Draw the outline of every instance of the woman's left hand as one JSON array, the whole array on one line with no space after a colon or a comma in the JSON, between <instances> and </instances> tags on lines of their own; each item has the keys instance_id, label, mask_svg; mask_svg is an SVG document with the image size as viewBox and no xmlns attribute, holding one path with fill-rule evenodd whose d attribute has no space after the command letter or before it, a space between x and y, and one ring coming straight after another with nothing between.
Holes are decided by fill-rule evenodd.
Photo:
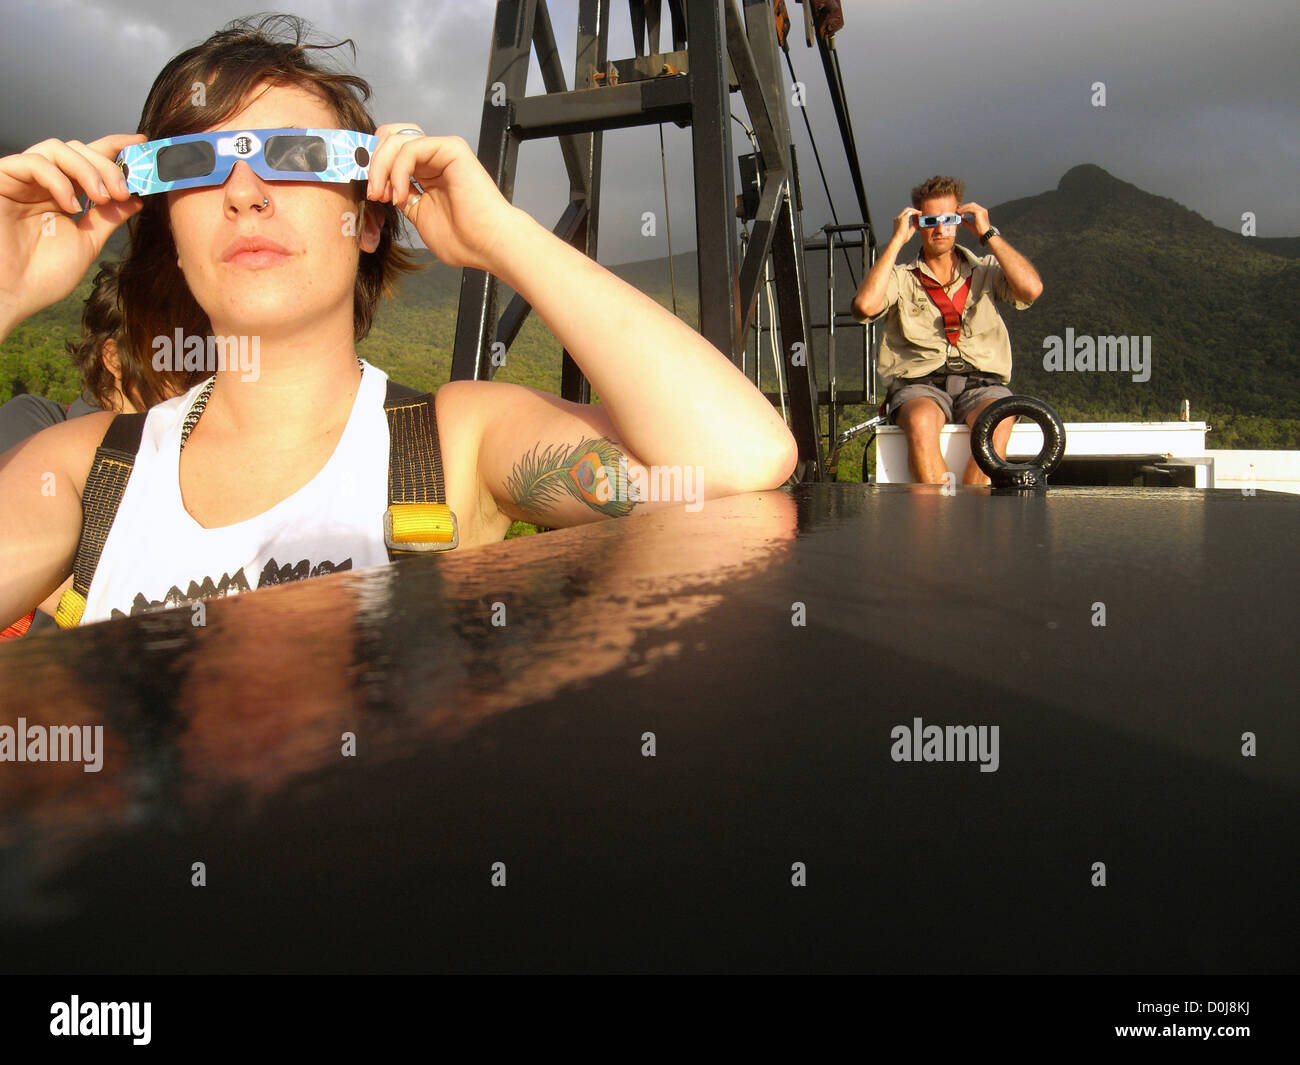
<instances>
[{"instance_id":1,"label":"woman's left hand","mask_svg":"<svg viewBox=\"0 0 1300 1065\"><path fill-rule=\"evenodd\" d=\"M414 131L413 123L389 123L375 130L379 141L369 167L367 199L395 203L413 225L428 248L446 265L491 270L497 259L496 250L520 214L505 198L466 142L460 137L437 137ZM424 192L411 184L413 178Z\"/></svg>"}]
</instances>

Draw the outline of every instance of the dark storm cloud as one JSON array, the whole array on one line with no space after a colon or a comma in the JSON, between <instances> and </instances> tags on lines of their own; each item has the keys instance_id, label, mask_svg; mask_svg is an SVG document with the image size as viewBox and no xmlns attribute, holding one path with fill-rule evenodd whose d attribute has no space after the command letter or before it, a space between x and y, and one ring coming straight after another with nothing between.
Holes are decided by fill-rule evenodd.
<instances>
[{"instance_id":1,"label":"dark storm cloud","mask_svg":"<svg viewBox=\"0 0 1300 1065\"><path fill-rule=\"evenodd\" d=\"M1277 175L1290 172L1296 160L1296 83L1292 59L1300 18L1293 3L1258 2L1237 4L1149 0L1138 3L1066 4L1038 7L1016 3L927 6L925 25L948 26L955 40L951 49L927 48L916 5L871 4L872 18L859 14L852 27L870 22L869 43L850 63L847 26L839 45L868 177L880 206L871 205L879 225L905 205L908 188L935 171L959 171L985 205L1046 190L1074 163L1094 162L1129 182L1178 200L1222 225L1238 228L1241 211L1256 210L1265 236L1300 233L1300 204L1284 194ZM1092 106L1093 84L1105 83L1106 107ZM813 82L814 54L798 56Z\"/></svg>"},{"instance_id":2,"label":"dark storm cloud","mask_svg":"<svg viewBox=\"0 0 1300 1065\"><path fill-rule=\"evenodd\" d=\"M249 13L249 5L238 3L160 3L155 0L117 0L111 4L67 3L42 7L23 6L5 16L6 34L0 46L0 90L9 106L0 122L0 144L27 144L47 136L90 138L108 130L133 130L149 87L162 66L176 53L200 41L232 19ZM476 109L484 79L492 6L489 0L459 0L456 4L424 3L366 4L354 2L298 5L293 11L311 22L319 37L335 40L350 37L356 44L356 68L376 89L375 110L382 122L391 110L430 112L454 119L455 132L477 132ZM337 49L338 59L350 64L350 50Z\"/></svg>"},{"instance_id":3,"label":"dark storm cloud","mask_svg":"<svg viewBox=\"0 0 1300 1065\"><path fill-rule=\"evenodd\" d=\"M1300 234L1300 204L1289 191L1300 153L1292 56L1300 20L1294 1L1115 0L1050 6L1002 0L970 3L846 0L846 26L837 39L874 220L883 238L913 183L937 171L963 174L972 197L987 205L1051 189L1074 163L1096 162L1120 178L1184 203L1219 224L1236 229L1243 210L1257 213L1260 236ZM46 137L87 139L134 128L148 87L168 58L250 9L241 4L117 0L111 3L6 4L0 51L0 146L23 147ZM494 2L461 0L375 4L343 1L294 5L324 36L356 40L356 67L376 88L372 109L378 121L406 120L477 143ZM658 136L654 128L610 133L606 138L600 258L610 262L651 257L666 251ZM817 54L804 46L797 27L791 50L843 221L856 214ZM523 145L516 201L550 225L567 201L567 183L555 144ZM665 128L675 249L693 246L693 198L688 134L671 126ZM791 113L799 150L809 232L830 219L801 118ZM572 71L576 3L552 0L553 19L567 70ZM632 54L626 6L613 0L611 57ZM646 211L656 212L656 236L640 235ZM1091 106L1095 82L1106 83L1106 107Z\"/></svg>"}]
</instances>

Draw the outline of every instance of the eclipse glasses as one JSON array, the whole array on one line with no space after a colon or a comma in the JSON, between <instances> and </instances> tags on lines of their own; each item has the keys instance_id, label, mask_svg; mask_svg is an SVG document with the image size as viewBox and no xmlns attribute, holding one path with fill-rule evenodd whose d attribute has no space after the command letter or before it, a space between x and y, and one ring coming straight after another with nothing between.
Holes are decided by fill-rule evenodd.
<instances>
[{"instance_id":1,"label":"eclipse glasses","mask_svg":"<svg viewBox=\"0 0 1300 1065\"><path fill-rule=\"evenodd\" d=\"M142 196L171 191L224 184L236 163L243 161L262 179L272 181L299 181L342 183L367 179L370 160L377 143L376 135L347 130L278 128L201 133L154 140L124 148L115 159L127 181L128 191Z\"/></svg>"},{"instance_id":2,"label":"eclipse glasses","mask_svg":"<svg viewBox=\"0 0 1300 1065\"><path fill-rule=\"evenodd\" d=\"M932 228L950 225L958 225L962 223L964 217L974 218L971 214L965 215L954 213L936 215L921 215L915 218L917 228Z\"/></svg>"}]
</instances>

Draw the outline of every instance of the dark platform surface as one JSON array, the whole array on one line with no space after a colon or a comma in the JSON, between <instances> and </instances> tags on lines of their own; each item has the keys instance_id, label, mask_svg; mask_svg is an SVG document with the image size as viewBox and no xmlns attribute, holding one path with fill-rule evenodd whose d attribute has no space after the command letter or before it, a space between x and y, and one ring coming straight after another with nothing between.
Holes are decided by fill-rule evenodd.
<instances>
[{"instance_id":1,"label":"dark platform surface","mask_svg":"<svg viewBox=\"0 0 1300 1065\"><path fill-rule=\"evenodd\" d=\"M0 723L104 724L108 754L100 774L71 765L0 763L0 967L9 971L806 970L1250 973L1295 968L1300 730L1296 721L1299 499L1266 493L1059 488L1042 497L835 484L706 502L699 513L668 510L213 602L200 629L186 609L0 645ZM894 762L890 730L917 718L930 725L999 725L999 765ZM190 887L192 862L206 863L207 887ZM357 734L357 757L340 756L344 731ZM1093 862L1105 862L1107 887L1091 887ZM1242 733L1257 735L1258 756L1242 757ZM791 886L793 862L806 863L807 887ZM492 863L506 863L507 886L491 886ZM655 733L657 756L642 757L643 733ZM804 603L807 626L792 626L793 603Z\"/></svg>"}]
</instances>

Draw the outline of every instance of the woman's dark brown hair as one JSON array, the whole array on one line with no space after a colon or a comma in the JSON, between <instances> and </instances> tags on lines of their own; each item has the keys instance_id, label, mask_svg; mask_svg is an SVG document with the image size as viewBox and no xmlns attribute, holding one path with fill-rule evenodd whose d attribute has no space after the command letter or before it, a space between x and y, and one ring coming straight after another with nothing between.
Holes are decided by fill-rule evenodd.
<instances>
[{"instance_id":1,"label":"woman's dark brown hair","mask_svg":"<svg viewBox=\"0 0 1300 1065\"><path fill-rule=\"evenodd\" d=\"M150 140L198 132L229 119L259 83L302 88L319 93L336 112L339 127L372 134L377 127L363 104L371 95L370 85L359 76L329 69L313 61L308 50L326 50L354 45L350 39L329 44L304 43L311 27L296 15L270 14L233 21L202 43L174 57L156 79L146 100L138 130ZM178 326L186 335L207 336L212 332L208 316L196 302L178 265L165 194L144 198L144 208L130 220L131 246L120 275L126 346L133 351L152 351L154 337L171 335ZM375 252L361 254L354 295L354 341L368 335L380 296L390 291L400 274L418 268L413 256L395 240L405 219L392 203L365 202L365 209L382 220L381 238ZM353 184L357 201L364 202L364 181Z\"/></svg>"},{"instance_id":2,"label":"woman's dark brown hair","mask_svg":"<svg viewBox=\"0 0 1300 1065\"><path fill-rule=\"evenodd\" d=\"M118 277L122 262L104 262L95 276L90 294L83 307L81 338L75 342L68 342L67 349L80 373L83 391L101 410L116 410L118 385L112 370L105 364L103 348L107 341L113 342L119 367L121 394L138 410L144 410L189 388L202 374L155 370L149 358L137 358L132 347L125 343L122 333L123 317L119 299Z\"/></svg>"}]
</instances>

